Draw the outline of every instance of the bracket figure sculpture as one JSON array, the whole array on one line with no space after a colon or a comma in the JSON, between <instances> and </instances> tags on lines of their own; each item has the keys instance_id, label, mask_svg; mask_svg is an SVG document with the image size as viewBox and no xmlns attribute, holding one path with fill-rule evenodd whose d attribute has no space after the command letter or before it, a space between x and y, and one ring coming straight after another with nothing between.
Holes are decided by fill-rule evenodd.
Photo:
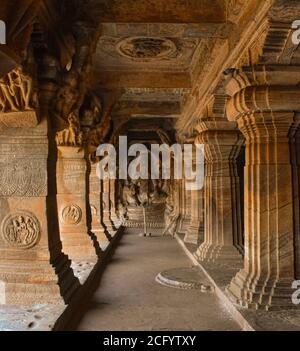
<instances>
[{"instance_id":1,"label":"bracket figure sculpture","mask_svg":"<svg viewBox=\"0 0 300 351\"><path fill-rule=\"evenodd\" d=\"M56 142L58 146L66 146L81 147L83 144L83 134L80 129L80 124L78 119L75 113L74 112L69 115L68 120L69 126L65 129L56 133Z\"/></svg>"},{"instance_id":2,"label":"bracket figure sculpture","mask_svg":"<svg viewBox=\"0 0 300 351\"><path fill-rule=\"evenodd\" d=\"M37 92L35 88L33 78L29 74L25 73L21 66L20 66L10 72L4 77L0 79L0 113L19 112L30 111L35 110L38 106L38 101Z\"/></svg>"}]
</instances>

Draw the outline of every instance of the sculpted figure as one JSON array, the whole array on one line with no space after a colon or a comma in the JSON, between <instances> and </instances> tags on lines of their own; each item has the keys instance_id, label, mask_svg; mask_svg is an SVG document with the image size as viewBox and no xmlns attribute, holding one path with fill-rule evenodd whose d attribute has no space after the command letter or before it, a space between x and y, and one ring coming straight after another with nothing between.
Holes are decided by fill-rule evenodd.
<instances>
[{"instance_id":1,"label":"sculpted figure","mask_svg":"<svg viewBox=\"0 0 300 351\"><path fill-rule=\"evenodd\" d=\"M15 90L14 92L14 96L16 96L16 92L18 89L19 93L18 95L19 101L19 105L22 104L22 106L25 110L29 110L32 109L31 103L32 101L37 99L34 97L33 86L33 80L29 75L24 73L21 69L22 68L18 68L9 73L9 78L11 87Z\"/></svg>"},{"instance_id":2,"label":"sculpted figure","mask_svg":"<svg viewBox=\"0 0 300 351\"><path fill-rule=\"evenodd\" d=\"M69 127L63 130L64 131L57 132L56 137L56 141L58 146L82 146L83 140L83 134L80 130L80 124L77 117L75 113L71 113L68 118Z\"/></svg>"},{"instance_id":3,"label":"sculpted figure","mask_svg":"<svg viewBox=\"0 0 300 351\"><path fill-rule=\"evenodd\" d=\"M33 80L30 75L24 73L23 69L20 66L8 73L6 77L0 79L0 112L15 112L27 110L31 110L37 107L37 94L34 90L34 85Z\"/></svg>"},{"instance_id":4,"label":"sculpted figure","mask_svg":"<svg viewBox=\"0 0 300 351\"><path fill-rule=\"evenodd\" d=\"M129 184L127 181L123 189L123 197L125 205L126 206L138 206L138 200L137 195L136 188L134 183Z\"/></svg>"},{"instance_id":5,"label":"sculpted figure","mask_svg":"<svg viewBox=\"0 0 300 351\"><path fill-rule=\"evenodd\" d=\"M1 90L0 93L0 113L3 112L5 112L5 108L6 104L5 99L1 93Z\"/></svg>"},{"instance_id":6,"label":"sculpted figure","mask_svg":"<svg viewBox=\"0 0 300 351\"><path fill-rule=\"evenodd\" d=\"M164 183L163 183L159 180L154 180L152 181L154 190L152 191L150 195L151 203L157 204L161 203L165 203L167 197L167 193L164 190Z\"/></svg>"},{"instance_id":7,"label":"sculpted figure","mask_svg":"<svg viewBox=\"0 0 300 351\"><path fill-rule=\"evenodd\" d=\"M138 198L139 201L142 206L145 206L149 204L149 193L148 180L140 180L138 184L139 189Z\"/></svg>"},{"instance_id":8,"label":"sculpted figure","mask_svg":"<svg viewBox=\"0 0 300 351\"><path fill-rule=\"evenodd\" d=\"M8 80L4 78L0 78L0 88L2 95L2 101L1 105L4 105L2 111L3 112L8 112L6 111L15 112L19 111L15 98L16 93L13 88L9 84Z\"/></svg>"},{"instance_id":9,"label":"sculpted figure","mask_svg":"<svg viewBox=\"0 0 300 351\"><path fill-rule=\"evenodd\" d=\"M78 100L80 95L78 87L78 75L74 72L68 72L65 78L64 84L59 90L57 96L55 109L57 114L62 118L67 118L70 114L76 104Z\"/></svg>"}]
</instances>

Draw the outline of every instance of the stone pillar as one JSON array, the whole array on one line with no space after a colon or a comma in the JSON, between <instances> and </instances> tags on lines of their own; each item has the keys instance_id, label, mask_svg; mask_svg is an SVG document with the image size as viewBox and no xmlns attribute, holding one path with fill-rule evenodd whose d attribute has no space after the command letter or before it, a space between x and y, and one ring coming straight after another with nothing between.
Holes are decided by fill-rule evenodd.
<instances>
[{"instance_id":1,"label":"stone pillar","mask_svg":"<svg viewBox=\"0 0 300 351\"><path fill-rule=\"evenodd\" d=\"M116 232L116 228L115 230L114 224L111 219L111 204L110 183L110 179L103 179L102 182L102 193L103 213L103 221L105 226L107 230L110 235L114 235Z\"/></svg>"},{"instance_id":2,"label":"stone pillar","mask_svg":"<svg viewBox=\"0 0 300 351\"><path fill-rule=\"evenodd\" d=\"M191 191L186 189L186 186L184 178L181 182L180 190L181 206L180 204L181 210L181 217L178 232L182 234L186 234L190 224L191 220Z\"/></svg>"},{"instance_id":3,"label":"stone pillar","mask_svg":"<svg viewBox=\"0 0 300 351\"><path fill-rule=\"evenodd\" d=\"M243 143L243 139L240 133L236 128L236 124L224 121L203 121L199 126L199 143L204 144L205 160L205 183L204 187L205 197L205 218L204 241L196 253L197 258L202 261L223 262L229 264L233 264L242 265L241 247L242 243L241 212L239 192L240 192L240 187L237 169L237 159Z\"/></svg>"},{"instance_id":4,"label":"stone pillar","mask_svg":"<svg viewBox=\"0 0 300 351\"><path fill-rule=\"evenodd\" d=\"M191 220L186 234L184 240L186 243L190 243L198 245L203 241L204 231L204 189L199 190L191 190Z\"/></svg>"},{"instance_id":5,"label":"stone pillar","mask_svg":"<svg viewBox=\"0 0 300 351\"><path fill-rule=\"evenodd\" d=\"M120 221L117 215L116 210L117 212L116 205L117 207L116 196L116 181L115 179L111 179L110 182L110 206L111 204L110 213L110 217L113 224L114 228L119 228L120 226Z\"/></svg>"},{"instance_id":6,"label":"stone pillar","mask_svg":"<svg viewBox=\"0 0 300 351\"><path fill-rule=\"evenodd\" d=\"M295 254L296 266L295 264L296 272L296 279L299 280L300 278L300 130L299 126L300 122L300 114L296 114L295 123L290 131L290 144L292 164L293 191L294 213L294 224L295 246Z\"/></svg>"},{"instance_id":7,"label":"stone pillar","mask_svg":"<svg viewBox=\"0 0 300 351\"><path fill-rule=\"evenodd\" d=\"M191 195L190 202L191 206L190 207L191 219L184 240L187 243L198 245L203 242L204 238L204 188L198 190L190 190L190 197ZM196 155L197 154L193 153L193 166L195 170L197 166L198 167L204 167L204 164L196 164Z\"/></svg>"},{"instance_id":8,"label":"stone pillar","mask_svg":"<svg viewBox=\"0 0 300 351\"><path fill-rule=\"evenodd\" d=\"M289 131L295 119L294 111L300 109L300 89L297 85L300 78L299 68L280 66L276 67L256 66L258 67L245 68L231 78L227 87L228 94L232 97L227 106L227 115L230 120L236 120L246 139L245 196L245 258L244 267L234 278L227 290L234 302L246 307L269 309L295 307L292 303L291 297L293 292L291 288L292 283L295 279L295 268L293 208L293 201L292 172L289 141Z\"/></svg>"},{"instance_id":9,"label":"stone pillar","mask_svg":"<svg viewBox=\"0 0 300 351\"><path fill-rule=\"evenodd\" d=\"M84 259L96 260L96 250L93 244L92 239L89 234L87 222L87 213L86 209L87 203L87 163L85 157L85 153L83 147L63 146L58 146L57 179L57 197L58 209L60 232L63 245L63 250L72 260L76 261Z\"/></svg>"},{"instance_id":10,"label":"stone pillar","mask_svg":"<svg viewBox=\"0 0 300 351\"><path fill-rule=\"evenodd\" d=\"M7 100L8 111L0 114L0 218L1 227L0 242L0 304L28 305L33 304L63 304L69 301L79 284L70 268L71 261L62 252L61 242L59 236L55 192L55 182L53 169L54 159L50 156L51 150L51 134L48 129L48 117L46 109L36 109L12 112L9 109ZM22 108L24 102L17 86L16 87L17 94L12 99L19 98L18 107ZM19 82L23 83L22 74ZM26 84L30 84L27 77Z\"/></svg>"},{"instance_id":11,"label":"stone pillar","mask_svg":"<svg viewBox=\"0 0 300 351\"><path fill-rule=\"evenodd\" d=\"M111 238L103 223L103 219L102 196L102 192L101 181L97 175L97 162L91 162L90 176L89 185L90 187L89 198L91 217L91 229L92 233L96 235L97 239L100 244L109 242Z\"/></svg>"}]
</instances>

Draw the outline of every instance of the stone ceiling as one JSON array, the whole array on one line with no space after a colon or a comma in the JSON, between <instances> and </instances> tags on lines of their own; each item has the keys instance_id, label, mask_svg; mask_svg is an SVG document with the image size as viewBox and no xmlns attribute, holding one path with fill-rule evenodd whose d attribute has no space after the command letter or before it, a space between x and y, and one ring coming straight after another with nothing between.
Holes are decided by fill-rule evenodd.
<instances>
[{"instance_id":1,"label":"stone ceiling","mask_svg":"<svg viewBox=\"0 0 300 351\"><path fill-rule=\"evenodd\" d=\"M102 23L102 29L101 36L98 42L94 59L95 71L93 77L93 86L100 92L107 89L122 89L123 94L115 106L112 113L115 120L132 118L147 121L152 118L152 129L158 128L161 119L179 119L186 98L191 91L192 84L191 75L193 65L205 40L220 38L225 38L232 24L227 21L227 1L221 0L117 0L95 0L93 12Z\"/></svg>"}]
</instances>

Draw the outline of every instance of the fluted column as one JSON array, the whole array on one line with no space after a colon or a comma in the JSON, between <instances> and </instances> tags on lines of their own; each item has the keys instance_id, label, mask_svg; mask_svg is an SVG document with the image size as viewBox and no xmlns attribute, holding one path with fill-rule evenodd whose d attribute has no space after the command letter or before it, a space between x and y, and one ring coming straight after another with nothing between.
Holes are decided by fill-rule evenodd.
<instances>
[{"instance_id":1,"label":"fluted column","mask_svg":"<svg viewBox=\"0 0 300 351\"><path fill-rule=\"evenodd\" d=\"M77 260L96 259L96 250L88 229L87 220L87 167L87 163L83 147L69 146L58 146L57 179L57 199L59 219L60 232L63 245L63 251L73 260Z\"/></svg>"},{"instance_id":2,"label":"fluted column","mask_svg":"<svg viewBox=\"0 0 300 351\"><path fill-rule=\"evenodd\" d=\"M295 239L294 226L292 172L289 138L289 131L295 120L294 110L300 110L300 89L296 86L300 79L300 72L298 67L271 66L273 67L257 66L258 67L245 68L231 78L227 86L227 92L232 97L227 106L227 117L232 121L236 120L240 129L246 138L245 197L245 256L244 267L233 279L228 289L228 293L235 302L246 307L273 309L285 307L295 307L292 303L291 297L292 293L291 285L295 278L295 256L294 249Z\"/></svg>"},{"instance_id":3,"label":"fluted column","mask_svg":"<svg viewBox=\"0 0 300 351\"><path fill-rule=\"evenodd\" d=\"M237 170L237 159L243 143L243 139L240 133L236 128L236 124L223 121L204 121L198 127L199 133L198 142L204 144L205 156L205 160L204 209L205 226L204 231L204 241L201 245L196 253L197 258L202 261L223 261L229 264L242 264L242 229L241 224L240 187L239 178Z\"/></svg>"}]
</instances>

